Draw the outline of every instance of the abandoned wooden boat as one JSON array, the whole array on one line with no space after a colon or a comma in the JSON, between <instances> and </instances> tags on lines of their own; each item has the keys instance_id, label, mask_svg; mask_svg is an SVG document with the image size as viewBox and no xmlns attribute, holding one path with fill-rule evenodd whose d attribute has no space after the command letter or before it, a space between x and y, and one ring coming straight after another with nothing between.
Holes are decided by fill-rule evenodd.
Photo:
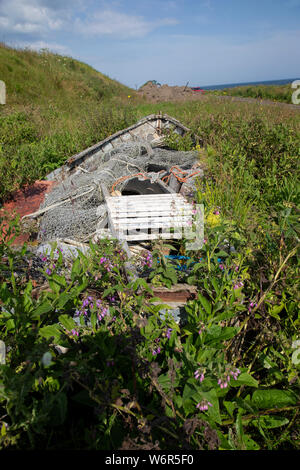
<instances>
[{"instance_id":1,"label":"abandoned wooden boat","mask_svg":"<svg viewBox=\"0 0 300 470\"><path fill-rule=\"evenodd\" d=\"M143 118L133 125L117 132L103 140L84 150L70 157L63 166L50 173L46 178L48 180L58 180L64 178L68 174L73 172L79 167L84 170L87 170L103 157L106 152L117 147L122 143L132 141L138 141L142 140L147 142L153 146L158 146L162 144L164 135L168 130L176 133L181 136L183 136L192 131L176 119L166 114L152 114ZM200 137L194 135L195 144L201 142Z\"/></svg>"}]
</instances>

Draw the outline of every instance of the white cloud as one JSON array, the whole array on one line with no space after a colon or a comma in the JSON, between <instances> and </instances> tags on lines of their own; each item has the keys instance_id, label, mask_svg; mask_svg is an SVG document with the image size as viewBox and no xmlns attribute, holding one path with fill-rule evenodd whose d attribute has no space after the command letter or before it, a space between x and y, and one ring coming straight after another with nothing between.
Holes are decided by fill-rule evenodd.
<instances>
[{"instance_id":1,"label":"white cloud","mask_svg":"<svg viewBox=\"0 0 300 470\"><path fill-rule=\"evenodd\" d=\"M78 33L85 36L103 36L116 37L120 39L128 38L143 37L152 31L160 27L179 24L177 20L173 18L163 18L151 21L139 16L133 14L123 13L117 10L117 5L99 9L99 1L95 11L93 3L84 3L83 0L67 0L63 2L56 0L0 0L0 28L3 33L16 34L33 34L38 40L38 36L43 37L47 34L57 31L67 31L71 34Z\"/></svg>"},{"instance_id":2,"label":"white cloud","mask_svg":"<svg viewBox=\"0 0 300 470\"><path fill-rule=\"evenodd\" d=\"M26 34L31 33L44 33L48 31L61 29L63 25L63 21L57 16L56 12L50 9L46 6L41 6L37 0L3 0L0 4L0 25L3 32L16 33L22 33Z\"/></svg>"},{"instance_id":3,"label":"white cloud","mask_svg":"<svg viewBox=\"0 0 300 470\"><path fill-rule=\"evenodd\" d=\"M147 21L142 17L119 12L111 10L106 10L104 11L97 11L93 13L93 15L84 20L84 21L78 18L75 21L75 27L78 32L86 35L109 36L114 36L118 38L123 38L141 37L145 36L150 32L162 26L169 26L178 24L177 20L173 18L165 18L154 21Z\"/></svg>"}]
</instances>

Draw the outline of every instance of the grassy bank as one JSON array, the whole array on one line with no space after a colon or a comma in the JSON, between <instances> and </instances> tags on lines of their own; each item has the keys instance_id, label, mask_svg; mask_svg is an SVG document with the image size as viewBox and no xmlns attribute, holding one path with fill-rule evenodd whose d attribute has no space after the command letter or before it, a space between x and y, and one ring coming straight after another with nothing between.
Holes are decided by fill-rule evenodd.
<instances>
[{"instance_id":1,"label":"grassy bank","mask_svg":"<svg viewBox=\"0 0 300 470\"><path fill-rule=\"evenodd\" d=\"M253 85L239 86L231 88L226 88L222 90L217 90L210 92L216 95L225 95L259 99L264 100L270 100L275 102L292 103L292 95L295 90L291 88L291 84L286 84L284 85Z\"/></svg>"},{"instance_id":2,"label":"grassy bank","mask_svg":"<svg viewBox=\"0 0 300 470\"><path fill-rule=\"evenodd\" d=\"M158 284L167 285L182 282L197 286L197 299L187 302L185 323L178 326L170 316L162 320L143 277L130 283L124 275L125 254L108 240L92 246L90 256L81 255L69 268L63 253L54 247L52 253L40 260L39 280L34 273L34 262L26 246L17 253L6 239L0 245L0 338L6 345L6 364L0 364L0 449L64 449L227 450L296 450L300 447L299 424L300 357L299 340L299 196L300 116L291 109L262 106L258 103L224 103L212 95L199 102L150 104L137 99L132 91L122 90L102 98L71 99L21 103L16 92L14 101L1 109L1 196L5 198L13 188L42 177L72 154L151 113L161 111L177 118L204 139L204 149L199 149L199 158L205 166L205 177L199 181L193 201L205 205L205 244L196 252L188 252L185 239L174 248L192 260L176 266L163 259L160 248L145 254L144 268ZM167 143L174 149L190 149L193 145L190 139L170 135ZM34 54L32 60L41 60L42 55ZM16 222L12 222L11 231L18 230Z\"/></svg>"}]
</instances>

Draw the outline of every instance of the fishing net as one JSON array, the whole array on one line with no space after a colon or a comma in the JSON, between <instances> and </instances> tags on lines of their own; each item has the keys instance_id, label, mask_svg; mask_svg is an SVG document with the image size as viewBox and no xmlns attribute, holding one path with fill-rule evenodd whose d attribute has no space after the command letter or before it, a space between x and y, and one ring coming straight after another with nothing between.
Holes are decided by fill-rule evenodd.
<instances>
[{"instance_id":1,"label":"fishing net","mask_svg":"<svg viewBox=\"0 0 300 470\"><path fill-rule=\"evenodd\" d=\"M72 172L62 181L58 182L51 192L46 197L40 208L40 227L38 237L39 241L49 241L67 238L78 241L85 241L93 237L97 229L106 226L106 208L101 188L102 183L110 190L122 192L130 179L136 178L140 181L149 180L152 184L167 177L170 173L171 168L175 166L188 173L193 171L193 166L198 162L198 153L194 151L185 152L168 150L161 148L152 148L146 141L135 141L124 143L106 153L96 161L87 161Z\"/></svg>"}]
</instances>

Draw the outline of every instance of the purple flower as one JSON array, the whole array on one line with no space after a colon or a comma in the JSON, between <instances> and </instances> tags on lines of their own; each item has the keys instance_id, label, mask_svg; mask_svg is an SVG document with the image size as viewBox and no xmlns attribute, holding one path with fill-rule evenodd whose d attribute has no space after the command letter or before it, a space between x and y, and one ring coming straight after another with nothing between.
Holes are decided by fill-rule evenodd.
<instances>
[{"instance_id":1,"label":"purple flower","mask_svg":"<svg viewBox=\"0 0 300 470\"><path fill-rule=\"evenodd\" d=\"M200 370L202 369L198 369L194 372L194 376L197 381L199 378L200 384L204 379L204 371Z\"/></svg>"},{"instance_id":2,"label":"purple flower","mask_svg":"<svg viewBox=\"0 0 300 470\"><path fill-rule=\"evenodd\" d=\"M46 270L46 273L47 275L51 275L51 271L48 267Z\"/></svg>"},{"instance_id":3,"label":"purple flower","mask_svg":"<svg viewBox=\"0 0 300 470\"><path fill-rule=\"evenodd\" d=\"M223 264L219 264L219 268L222 270L224 270L224 265Z\"/></svg>"},{"instance_id":4,"label":"purple flower","mask_svg":"<svg viewBox=\"0 0 300 470\"><path fill-rule=\"evenodd\" d=\"M171 336L171 332L174 330L172 328L168 328L166 334L166 336L169 340Z\"/></svg>"},{"instance_id":5,"label":"purple flower","mask_svg":"<svg viewBox=\"0 0 300 470\"><path fill-rule=\"evenodd\" d=\"M218 385L219 385L221 389L226 388L227 388L228 384L228 383L224 378L222 379L218 379Z\"/></svg>"},{"instance_id":6,"label":"purple flower","mask_svg":"<svg viewBox=\"0 0 300 470\"><path fill-rule=\"evenodd\" d=\"M213 405L207 400L203 400L197 404L196 407L201 411L207 411L209 406L212 407Z\"/></svg>"},{"instance_id":7,"label":"purple flower","mask_svg":"<svg viewBox=\"0 0 300 470\"><path fill-rule=\"evenodd\" d=\"M71 333L73 336L79 336L79 332L77 330L73 329L72 328Z\"/></svg>"}]
</instances>

